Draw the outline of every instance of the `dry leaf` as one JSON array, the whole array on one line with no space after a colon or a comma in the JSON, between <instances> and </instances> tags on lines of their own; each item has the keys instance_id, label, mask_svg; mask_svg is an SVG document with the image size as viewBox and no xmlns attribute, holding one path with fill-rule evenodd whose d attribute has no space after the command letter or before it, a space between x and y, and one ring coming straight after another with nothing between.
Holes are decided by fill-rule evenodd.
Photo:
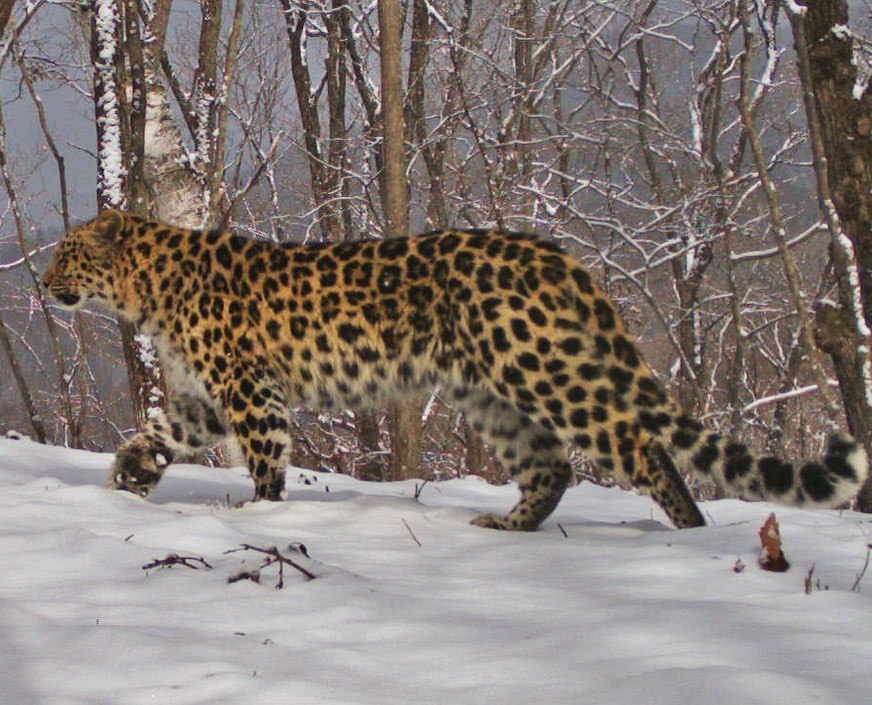
<instances>
[{"instance_id":1,"label":"dry leaf","mask_svg":"<svg viewBox=\"0 0 872 705\"><path fill-rule=\"evenodd\" d=\"M760 567L765 570L775 572L784 572L788 570L789 564L784 555L778 525L775 514L773 512L764 523L759 532L762 549L759 561Z\"/></svg>"}]
</instances>

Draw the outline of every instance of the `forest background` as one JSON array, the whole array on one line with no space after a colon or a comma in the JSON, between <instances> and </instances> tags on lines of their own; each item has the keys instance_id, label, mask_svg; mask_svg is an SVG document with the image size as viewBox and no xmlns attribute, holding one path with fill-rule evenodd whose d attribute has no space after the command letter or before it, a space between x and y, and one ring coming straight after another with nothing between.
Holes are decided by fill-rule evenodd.
<instances>
[{"instance_id":1,"label":"forest background","mask_svg":"<svg viewBox=\"0 0 872 705\"><path fill-rule=\"evenodd\" d=\"M522 229L556 239L591 269L617 304L650 362L683 405L719 431L787 456L815 455L833 426L847 427L872 450L872 371L869 341L872 317L872 98L869 91L872 15L871 0L818 0L807 7L792 0L316 0L93 0L1 0L0 19L0 434L15 431L49 443L111 451L163 397L162 381L146 342L99 310L72 315L57 310L38 287L38 276L61 232L106 207L125 208L184 227L231 227L251 236L279 241L342 241L451 227ZM385 409L353 409L330 414L296 409L294 464L368 478L451 477L475 471L497 482L502 477L484 445L435 391L429 397ZM576 457L579 476L606 479ZM872 489L867 485L859 507L872 511ZM206 460L224 462L220 449Z\"/></svg>"}]
</instances>

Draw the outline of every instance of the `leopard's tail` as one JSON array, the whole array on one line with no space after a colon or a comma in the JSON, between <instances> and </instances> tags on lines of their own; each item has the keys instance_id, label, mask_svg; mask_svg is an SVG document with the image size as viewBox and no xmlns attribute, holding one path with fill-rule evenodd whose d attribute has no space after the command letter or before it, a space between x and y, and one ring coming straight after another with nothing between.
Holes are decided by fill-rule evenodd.
<instances>
[{"instance_id":1,"label":"leopard's tail","mask_svg":"<svg viewBox=\"0 0 872 705\"><path fill-rule=\"evenodd\" d=\"M689 471L701 480L715 482L733 494L748 499L761 499L792 506L811 506L834 507L852 499L869 474L865 448L849 436L838 434L831 435L824 457L818 461L792 462L771 456L753 454L744 443L731 441L708 429L685 414L662 414L661 419L669 418L670 422L661 426L655 434L673 457L681 470Z\"/></svg>"}]
</instances>

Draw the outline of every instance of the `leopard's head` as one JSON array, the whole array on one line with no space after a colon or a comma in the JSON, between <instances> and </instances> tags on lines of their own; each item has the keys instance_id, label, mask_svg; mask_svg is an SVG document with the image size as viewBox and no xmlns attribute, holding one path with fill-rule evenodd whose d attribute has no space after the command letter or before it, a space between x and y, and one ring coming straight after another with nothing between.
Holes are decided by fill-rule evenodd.
<instances>
[{"instance_id":1,"label":"leopard's head","mask_svg":"<svg viewBox=\"0 0 872 705\"><path fill-rule=\"evenodd\" d=\"M126 216L115 210L106 210L94 219L65 233L57 245L52 259L43 276L43 286L64 308L77 309L90 299L106 304L112 301L114 290L115 266Z\"/></svg>"}]
</instances>

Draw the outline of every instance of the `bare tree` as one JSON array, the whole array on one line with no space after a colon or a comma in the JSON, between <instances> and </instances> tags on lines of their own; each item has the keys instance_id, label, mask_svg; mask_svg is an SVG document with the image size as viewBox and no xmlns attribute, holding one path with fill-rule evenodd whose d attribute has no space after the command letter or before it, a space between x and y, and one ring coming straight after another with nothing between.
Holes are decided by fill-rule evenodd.
<instances>
[{"instance_id":1,"label":"bare tree","mask_svg":"<svg viewBox=\"0 0 872 705\"><path fill-rule=\"evenodd\" d=\"M48 304L39 282L39 275L31 257L25 231L24 218L7 160L6 131L2 108L0 108L0 172L8 199L23 263L32 283L34 296L39 311L48 331L58 388L61 396L62 416L64 425L69 435L68 441L75 447L81 447L81 440L79 436L80 426L75 417L70 384L72 380L63 353L57 323L48 308ZM30 394L23 384L23 378L19 378L20 370L13 357L11 347L7 348L8 340L4 324L0 321L4 328L3 336L7 343L3 346L14 372L19 389L26 404ZM29 409L35 433L44 435L44 427L33 409Z\"/></svg>"}]
</instances>

